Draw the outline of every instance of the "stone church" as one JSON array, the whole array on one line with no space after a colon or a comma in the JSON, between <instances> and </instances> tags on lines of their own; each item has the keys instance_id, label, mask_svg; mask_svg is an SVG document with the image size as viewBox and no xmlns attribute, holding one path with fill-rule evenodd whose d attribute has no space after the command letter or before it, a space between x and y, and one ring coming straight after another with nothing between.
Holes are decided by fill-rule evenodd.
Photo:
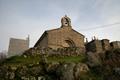
<instances>
[{"instance_id":1,"label":"stone church","mask_svg":"<svg viewBox=\"0 0 120 80\"><path fill-rule=\"evenodd\" d=\"M61 27L59 28L45 31L37 42L34 46L35 47L39 47L37 46L45 48L48 47L54 49L68 47L79 47L82 51L83 53L85 50L84 39L84 35L83 35L72 28L71 23L71 19L65 15L66 16L62 17L61 22Z\"/></svg>"}]
</instances>

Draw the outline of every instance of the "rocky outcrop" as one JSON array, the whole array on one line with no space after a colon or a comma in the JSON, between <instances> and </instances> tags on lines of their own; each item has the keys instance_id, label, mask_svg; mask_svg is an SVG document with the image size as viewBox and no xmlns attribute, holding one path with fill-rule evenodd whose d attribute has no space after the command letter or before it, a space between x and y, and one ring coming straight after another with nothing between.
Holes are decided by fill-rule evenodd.
<instances>
[{"instance_id":1,"label":"rocky outcrop","mask_svg":"<svg viewBox=\"0 0 120 80\"><path fill-rule=\"evenodd\" d=\"M8 63L0 65L0 80L120 80L120 59L120 49L116 49L114 50L108 51L103 54L104 53L94 53L90 52L86 54L87 58L85 61L81 62L80 61L76 62L55 61L51 61L50 63L48 58L46 61L45 56L47 55L43 56L43 60L39 61L37 62L39 63L28 63L20 65L15 66L13 65L17 63L12 63L12 65L6 64ZM55 56L53 56L49 58L58 58ZM26 55L22 57L31 57ZM60 56L62 57L64 57L60 59L66 58L65 56ZM70 57L69 57L69 59L74 59ZM77 56L79 57L77 58L83 58L81 57ZM72 57L74 57L73 55ZM14 59L16 59L15 57ZM26 59L28 58L24 58ZM10 60L9 58L8 60Z\"/></svg>"},{"instance_id":2,"label":"rocky outcrop","mask_svg":"<svg viewBox=\"0 0 120 80\"><path fill-rule=\"evenodd\" d=\"M49 64L47 68L47 72L52 75L56 75L54 77L55 80L79 80L81 77L81 73L87 73L89 70L88 66L86 64L82 63L74 63L70 62L72 63L68 63L62 62L63 63L59 62L61 63L53 63Z\"/></svg>"},{"instance_id":3,"label":"rocky outcrop","mask_svg":"<svg viewBox=\"0 0 120 80\"><path fill-rule=\"evenodd\" d=\"M87 56L86 54L88 61L87 59L87 64L91 67L92 67L96 66L101 65L101 61L100 56L98 53L88 52L87 51Z\"/></svg>"},{"instance_id":4,"label":"rocky outcrop","mask_svg":"<svg viewBox=\"0 0 120 80\"><path fill-rule=\"evenodd\" d=\"M81 74L82 73L87 73L89 70L88 66L86 64L82 63L79 63L75 65L74 70L74 80L80 80Z\"/></svg>"},{"instance_id":5,"label":"rocky outcrop","mask_svg":"<svg viewBox=\"0 0 120 80\"><path fill-rule=\"evenodd\" d=\"M15 68L17 69L13 69L10 67L5 67L1 66L0 69L0 79L3 80L19 80L17 79L22 80L39 80L37 79L42 80L79 80L81 75L79 74L82 72L87 73L89 70L88 66L86 64L82 63L67 63L61 62L59 63L45 63L43 66L43 64L28 66L30 65L26 65L19 67Z\"/></svg>"},{"instance_id":6,"label":"rocky outcrop","mask_svg":"<svg viewBox=\"0 0 120 80\"><path fill-rule=\"evenodd\" d=\"M56 74L59 80L74 80L74 74L73 76L74 72L75 63L64 63L66 64L61 64L56 71Z\"/></svg>"}]
</instances>

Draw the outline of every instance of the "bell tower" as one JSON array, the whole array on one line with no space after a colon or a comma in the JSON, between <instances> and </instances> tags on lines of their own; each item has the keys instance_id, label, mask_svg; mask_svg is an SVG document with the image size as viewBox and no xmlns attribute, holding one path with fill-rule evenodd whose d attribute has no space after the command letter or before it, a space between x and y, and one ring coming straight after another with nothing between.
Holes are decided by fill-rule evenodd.
<instances>
[{"instance_id":1,"label":"bell tower","mask_svg":"<svg viewBox=\"0 0 120 80\"><path fill-rule=\"evenodd\" d=\"M63 18L62 16L61 23L61 27L71 27L71 19L69 17L68 18L66 14Z\"/></svg>"}]
</instances>

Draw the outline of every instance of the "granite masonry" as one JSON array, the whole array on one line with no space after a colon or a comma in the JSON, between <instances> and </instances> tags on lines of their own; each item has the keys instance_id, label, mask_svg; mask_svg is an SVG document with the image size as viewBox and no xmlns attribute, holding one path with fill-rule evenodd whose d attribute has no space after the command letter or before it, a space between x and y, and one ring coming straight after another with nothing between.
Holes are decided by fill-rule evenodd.
<instances>
[{"instance_id":1,"label":"granite masonry","mask_svg":"<svg viewBox=\"0 0 120 80\"><path fill-rule=\"evenodd\" d=\"M29 49L29 36L26 40L22 39L10 38L8 52L8 57L14 56L17 55L21 55L25 50Z\"/></svg>"},{"instance_id":2,"label":"granite masonry","mask_svg":"<svg viewBox=\"0 0 120 80\"><path fill-rule=\"evenodd\" d=\"M61 20L61 27L59 28L45 31L38 41L37 42L34 47L39 47L39 46L43 48L48 47L54 49L62 48L67 47L79 47L81 50L81 52L85 52L84 38L85 36L73 29L72 30L71 22L70 18L66 16L64 16Z\"/></svg>"}]
</instances>

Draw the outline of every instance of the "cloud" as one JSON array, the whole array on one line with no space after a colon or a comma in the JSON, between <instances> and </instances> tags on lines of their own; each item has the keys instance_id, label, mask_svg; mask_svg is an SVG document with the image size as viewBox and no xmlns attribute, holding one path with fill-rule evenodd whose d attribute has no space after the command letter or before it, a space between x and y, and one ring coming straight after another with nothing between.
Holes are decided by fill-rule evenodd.
<instances>
[{"instance_id":1,"label":"cloud","mask_svg":"<svg viewBox=\"0 0 120 80\"><path fill-rule=\"evenodd\" d=\"M8 48L9 38L12 37L22 38L24 39L26 38L28 34L30 34L31 40L31 45L32 47L45 30L56 28L60 27L61 23L60 21L61 17L65 15L66 13L71 19L73 28L78 31L82 33L88 37L90 41L90 38L95 35L101 38L108 38L112 40L120 40L118 33L119 35L120 33L120 28L118 27L119 25L110 26L110 27L93 30L85 31L81 31L82 29L86 29L102 25L110 24L112 23L119 22L120 20L120 0L0 0L0 36L3 36L0 43L0 50L6 49Z\"/></svg>"}]
</instances>

